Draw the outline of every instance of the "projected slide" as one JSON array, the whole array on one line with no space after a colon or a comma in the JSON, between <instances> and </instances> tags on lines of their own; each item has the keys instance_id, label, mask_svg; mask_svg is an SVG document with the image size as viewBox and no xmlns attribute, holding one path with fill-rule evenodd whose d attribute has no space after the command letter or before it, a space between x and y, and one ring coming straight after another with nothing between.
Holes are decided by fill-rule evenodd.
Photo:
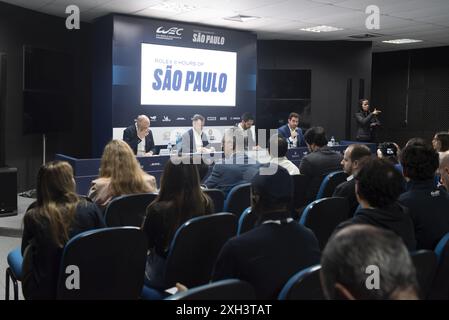
<instances>
[{"instance_id":1,"label":"projected slide","mask_svg":"<svg viewBox=\"0 0 449 320\"><path fill-rule=\"evenodd\" d=\"M142 43L141 48L141 105L174 105L197 106L236 106L236 81L237 53L221 51L189 48L159 45Z\"/></svg>"}]
</instances>

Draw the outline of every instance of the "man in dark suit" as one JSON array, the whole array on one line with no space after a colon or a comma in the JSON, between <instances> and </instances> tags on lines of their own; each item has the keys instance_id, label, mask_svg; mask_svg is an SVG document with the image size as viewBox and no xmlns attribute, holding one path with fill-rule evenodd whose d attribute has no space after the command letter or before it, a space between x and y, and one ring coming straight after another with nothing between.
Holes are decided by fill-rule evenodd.
<instances>
[{"instance_id":1,"label":"man in dark suit","mask_svg":"<svg viewBox=\"0 0 449 320\"><path fill-rule=\"evenodd\" d=\"M352 144L347 147L344 153L343 159L341 163L344 172L348 174L347 181L343 182L337 186L333 194L334 197L343 197L347 199L350 205L351 212L354 213L359 204L358 203L355 192L355 181L354 176L356 172L360 169L364 159L371 157L371 152L369 148L365 145L357 144Z\"/></svg>"},{"instance_id":2,"label":"man in dark suit","mask_svg":"<svg viewBox=\"0 0 449 320\"><path fill-rule=\"evenodd\" d=\"M312 231L299 224L291 218L289 207L292 199L293 187L292 179L287 171L283 167L278 167L274 175L264 175L259 173L251 180L252 212L258 217L258 221L254 229L228 240L223 247L216 262L212 277L212 281L235 278L248 282L254 287L257 299L276 299L289 278L299 271L303 269L319 263L320 253L318 242Z\"/></svg>"},{"instance_id":3,"label":"man in dark suit","mask_svg":"<svg viewBox=\"0 0 449 320\"><path fill-rule=\"evenodd\" d=\"M134 124L126 128L123 133L123 140L128 143L128 144L136 155L141 156L151 156L155 154L156 150L154 142L153 135L150 129L150 121L148 117L144 115L139 115L136 120Z\"/></svg>"},{"instance_id":4,"label":"man in dark suit","mask_svg":"<svg viewBox=\"0 0 449 320\"><path fill-rule=\"evenodd\" d=\"M210 175L204 183L208 188L216 188L222 190L227 195L228 193L234 186L245 183L249 183L256 173L258 172L260 165L255 159L249 157L245 152L243 143L239 144L236 135L239 135L236 132L237 128L233 127L225 132L223 139L223 144L224 158L221 163L216 163L214 166Z\"/></svg>"},{"instance_id":5,"label":"man in dark suit","mask_svg":"<svg viewBox=\"0 0 449 320\"><path fill-rule=\"evenodd\" d=\"M298 147L305 146L305 141L303 136L302 129L298 127L299 121L299 114L292 112L288 118L288 124L284 125L278 129L279 134L288 142L290 148L294 147Z\"/></svg>"},{"instance_id":6,"label":"man in dark suit","mask_svg":"<svg viewBox=\"0 0 449 320\"><path fill-rule=\"evenodd\" d=\"M211 149L207 148L208 144L208 139L207 135L203 131L204 124L206 119L201 115L195 114L192 119L192 128L190 129L182 135L181 144L181 153L192 153L203 152L205 153L214 151Z\"/></svg>"},{"instance_id":7,"label":"man in dark suit","mask_svg":"<svg viewBox=\"0 0 449 320\"><path fill-rule=\"evenodd\" d=\"M306 194L307 203L314 201L322 181L327 174L341 169L341 162L343 158L341 154L327 147L327 140L324 128L320 127L312 127L306 131L304 138L310 153L301 159L299 169L301 174L307 176L309 182Z\"/></svg>"}]
</instances>

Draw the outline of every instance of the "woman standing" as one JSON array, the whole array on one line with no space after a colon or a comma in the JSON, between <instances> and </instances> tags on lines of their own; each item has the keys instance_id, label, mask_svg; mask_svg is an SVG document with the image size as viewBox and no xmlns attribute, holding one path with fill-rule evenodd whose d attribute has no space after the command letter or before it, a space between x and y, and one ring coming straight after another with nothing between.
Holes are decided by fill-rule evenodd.
<instances>
[{"instance_id":1,"label":"woman standing","mask_svg":"<svg viewBox=\"0 0 449 320\"><path fill-rule=\"evenodd\" d=\"M357 141L370 142L375 142L376 138L376 129L380 126L380 122L376 116L382 112L375 108L373 112L370 112L369 100L363 99L358 102L360 102L360 108L359 112L355 113L356 120L358 125L358 128L356 138Z\"/></svg>"}]
</instances>

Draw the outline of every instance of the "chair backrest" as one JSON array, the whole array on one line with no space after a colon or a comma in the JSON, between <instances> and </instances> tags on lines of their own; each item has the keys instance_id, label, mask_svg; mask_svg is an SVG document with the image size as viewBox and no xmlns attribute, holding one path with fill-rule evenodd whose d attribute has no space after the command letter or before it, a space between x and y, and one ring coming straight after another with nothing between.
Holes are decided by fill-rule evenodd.
<instances>
[{"instance_id":1,"label":"chair backrest","mask_svg":"<svg viewBox=\"0 0 449 320\"><path fill-rule=\"evenodd\" d=\"M322 198L330 197L332 196L335 189L339 184L345 181L348 176L344 171L336 171L330 173L326 175L321 183L319 190L316 197L316 201Z\"/></svg>"},{"instance_id":2,"label":"chair backrest","mask_svg":"<svg viewBox=\"0 0 449 320\"><path fill-rule=\"evenodd\" d=\"M449 233L446 233L436 246L434 251L437 257L437 269L429 296L429 299L449 299Z\"/></svg>"},{"instance_id":3,"label":"chair backrest","mask_svg":"<svg viewBox=\"0 0 449 320\"><path fill-rule=\"evenodd\" d=\"M316 265L307 268L299 272L292 276L284 286L280 293L278 297L279 300L323 300L325 299L324 295L322 291L320 280L320 275L321 265Z\"/></svg>"},{"instance_id":4,"label":"chair backrest","mask_svg":"<svg viewBox=\"0 0 449 320\"><path fill-rule=\"evenodd\" d=\"M252 229L255 225L257 221L257 217L254 211L253 213L251 207L247 207L241 215L238 222L238 226L237 235L240 235Z\"/></svg>"},{"instance_id":5,"label":"chair backrest","mask_svg":"<svg viewBox=\"0 0 449 320\"><path fill-rule=\"evenodd\" d=\"M307 176L301 174L299 175L294 175L292 176L294 189L293 202L294 209L298 209L303 207L307 204L306 197L306 191L309 180Z\"/></svg>"},{"instance_id":6,"label":"chair backrest","mask_svg":"<svg viewBox=\"0 0 449 320\"><path fill-rule=\"evenodd\" d=\"M225 199L225 195L224 192L218 189L206 189L204 190L203 190L212 200L214 204L214 212L218 213L219 212L223 212L223 208Z\"/></svg>"},{"instance_id":7,"label":"chair backrest","mask_svg":"<svg viewBox=\"0 0 449 320\"><path fill-rule=\"evenodd\" d=\"M181 292L167 298L166 300L255 300L256 298L254 288L247 282L236 279L226 279L190 289L184 292Z\"/></svg>"},{"instance_id":8,"label":"chair backrest","mask_svg":"<svg viewBox=\"0 0 449 320\"><path fill-rule=\"evenodd\" d=\"M69 240L63 251L58 282L57 299L80 300L121 299L138 299L142 291L147 253L147 241L145 235L138 227L118 227L93 230L84 232Z\"/></svg>"},{"instance_id":9,"label":"chair backrest","mask_svg":"<svg viewBox=\"0 0 449 320\"><path fill-rule=\"evenodd\" d=\"M239 217L246 208L251 205L250 196L250 189L251 183L241 184L236 186L232 188L226 198L223 211L232 213Z\"/></svg>"},{"instance_id":10,"label":"chair backrest","mask_svg":"<svg viewBox=\"0 0 449 320\"><path fill-rule=\"evenodd\" d=\"M319 242L320 249L323 250L329 238L340 223L348 219L350 214L350 207L347 199L338 197L334 197L330 198L325 198L314 201L307 206L302 215L299 223L311 229L315 234Z\"/></svg>"},{"instance_id":11,"label":"chair backrest","mask_svg":"<svg viewBox=\"0 0 449 320\"><path fill-rule=\"evenodd\" d=\"M125 226L134 226L139 227L141 226L146 213L146 208L157 196L157 194L145 193L139 194L123 195L113 199L106 208L105 213L105 222L108 227Z\"/></svg>"},{"instance_id":12,"label":"chair backrest","mask_svg":"<svg viewBox=\"0 0 449 320\"><path fill-rule=\"evenodd\" d=\"M218 213L210 215L193 218L188 221L178 228L172 241L169 250L167 258L164 279L167 286L173 286L178 282L184 284L189 288L208 283L211 277L214 264L223 245L230 238L236 235L237 227L237 220L236 216L230 213Z\"/></svg>"},{"instance_id":13,"label":"chair backrest","mask_svg":"<svg viewBox=\"0 0 449 320\"><path fill-rule=\"evenodd\" d=\"M436 254L432 251L428 250L418 250L420 251L411 252L411 257L414 264L416 270L417 280L419 285L420 297L421 299L425 299L428 297L435 275L437 267L437 258Z\"/></svg>"}]
</instances>

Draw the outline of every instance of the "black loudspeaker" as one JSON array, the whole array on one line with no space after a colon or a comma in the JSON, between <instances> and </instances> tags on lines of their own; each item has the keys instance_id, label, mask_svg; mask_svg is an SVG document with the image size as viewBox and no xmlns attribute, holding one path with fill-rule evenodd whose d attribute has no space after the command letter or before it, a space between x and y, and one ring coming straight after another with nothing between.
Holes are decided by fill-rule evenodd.
<instances>
[{"instance_id":1,"label":"black loudspeaker","mask_svg":"<svg viewBox=\"0 0 449 320\"><path fill-rule=\"evenodd\" d=\"M0 217L6 216L17 215L17 168L12 168L5 167L0 169Z\"/></svg>"},{"instance_id":2,"label":"black loudspeaker","mask_svg":"<svg viewBox=\"0 0 449 320\"><path fill-rule=\"evenodd\" d=\"M5 148L5 125L6 103L6 71L7 67L6 62L6 54L0 52L0 168L5 166L5 160L6 162L5 156L6 152Z\"/></svg>"}]
</instances>

